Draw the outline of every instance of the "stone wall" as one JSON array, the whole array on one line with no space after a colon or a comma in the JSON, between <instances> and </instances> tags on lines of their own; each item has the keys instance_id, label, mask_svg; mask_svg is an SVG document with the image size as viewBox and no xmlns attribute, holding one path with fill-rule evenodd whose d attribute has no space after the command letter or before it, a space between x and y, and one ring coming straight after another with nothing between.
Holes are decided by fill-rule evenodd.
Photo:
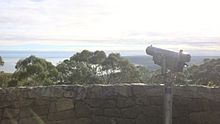
<instances>
[{"instance_id":1,"label":"stone wall","mask_svg":"<svg viewBox=\"0 0 220 124\"><path fill-rule=\"evenodd\" d=\"M22 88L14 88L0 89L0 123L3 124L162 124L163 112L163 86L158 85L156 86L152 86L141 84L125 84L121 85L95 85L83 86L79 85L63 86L36 87ZM211 88L191 86L176 86L174 89L173 112L173 124L220 124L220 88Z\"/></svg>"}]
</instances>

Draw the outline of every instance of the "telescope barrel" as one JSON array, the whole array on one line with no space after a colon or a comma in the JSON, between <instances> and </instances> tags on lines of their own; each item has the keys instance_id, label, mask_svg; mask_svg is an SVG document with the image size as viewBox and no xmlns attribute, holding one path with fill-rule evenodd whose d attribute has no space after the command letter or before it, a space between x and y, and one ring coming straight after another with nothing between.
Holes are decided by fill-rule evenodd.
<instances>
[{"instance_id":1,"label":"telescope barrel","mask_svg":"<svg viewBox=\"0 0 220 124\"><path fill-rule=\"evenodd\" d=\"M182 53L182 51L178 52L180 53L172 51L159 48L153 47L154 46L149 46L148 48L147 46L146 53L149 55L153 56L154 63L160 66L162 66L162 62L163 60L161 59L166 59L166 64L167 68L173 71L182 71L184 66L185 64L186 66L185 62L189 62L191 59L191 58L190 54L186 54Z\"/></svg>"}]
</instances>

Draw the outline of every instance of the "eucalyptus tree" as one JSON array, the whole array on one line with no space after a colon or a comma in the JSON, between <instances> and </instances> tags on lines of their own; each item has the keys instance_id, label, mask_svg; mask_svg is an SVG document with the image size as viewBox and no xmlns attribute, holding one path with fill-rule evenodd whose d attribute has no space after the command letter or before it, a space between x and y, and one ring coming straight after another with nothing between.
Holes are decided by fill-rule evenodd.
<instances>
[{"instance_id":1,"label":"eucalyptus tree","mask_svg":"<svg viewBox=\"0 0 220 124\"><path fill-rule=\"evenodd\" d=\"M120 54L114 53L112 53L107 56L105 52L103 51L98 51L92 52L87 50L83 50L83 51L74 55L70 57L70 59L65 60L57 66L57 68L59 72L60 83L80 83L82 84L99 83L107 84L112 83L128 83L140 81L139 78L139 74L138 70L135 65L132 64L127 60L120 56Z\"/></svg>"},{"instance_id":2,"label":"eucalyptus tree","mask_svg":"<svg viewBox=\"0 0 220 124\"><path fill-rule=\"evenodd\" d=\"M1 56L0 57L0 66L3 66L4 64L4 62Z\"/></svg>"},{"instance_id":3,"label":"eucalyptus tree","mask_svg":"<svg viewBox=\"0 0 220 124\"><path fill-rule=\"evenodd\" d=\"M58 72L56 68L52 63L47 61L44 59L33 56L29 56L31 57L26 58L23 60L19 60L15 66L16 70L13 74L12 79L18 81L18 85L30 85L28 86L35 85L49 85L56 84L57 82Z\"/></svg>"},{"instance_id":4,"label":"eucalyptus tree","mask_svg":"<svg viewBox=\"0 0 220 124\"><path fill-rule=\"evenodd\" d=\"M189 68L188 71L189 75L189 79L192 81L190 82L194 84L205 85L220 85L220 59L204 59L204 63L200 65L195 65Z\"/></svg>"}]
</instances>

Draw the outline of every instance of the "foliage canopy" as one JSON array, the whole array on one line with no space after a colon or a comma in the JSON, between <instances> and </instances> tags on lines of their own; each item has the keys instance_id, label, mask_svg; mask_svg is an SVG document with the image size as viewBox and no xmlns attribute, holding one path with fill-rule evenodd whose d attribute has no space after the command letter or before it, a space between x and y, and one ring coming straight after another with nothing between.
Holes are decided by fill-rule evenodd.
<instances>
[{"instance_id":1,"label":"foliage canopy","mask_svg":"<svg viewBox=\"0 0 220 124\"><path fill-rule=\"evenodd\" d=\"M56 84L57 80L58 72L54 65L52 65L52 63L47 61L44 59L39 58L34 56L31 56L23 60L19 60L15 66L16 70L13 75L12 77L14 81L15 80L18 81L18 85L47 85Z\"/></svg>"},{"instance_id":2,"label":"foliage canopy","mask_svg":"<svg viewBox=\"0 0 220 124\"><path fill-rule=\"evenodd\" d=\"M57 68L60 73L60 83L80 83L84 84L97 83L103 83L105 84L123 82L129 83L134 82L138 82L140 81L139 76L140 78L140 74L137 68L127 60L120 56L120 54L114 53L112 53L107 56L104 51L98 51L92 52L87 50L83 50L81 53L77 53L71 57L70 58L69 60L65 60L57 66Z\"/></svg>"},{"instance_id":3,"label":"foliage canopy","mask_svg":"<svg viewBox=\"0 0 220 124\"><path fill-rule=\"evenodd\" d=\"M204 63L200 65L194 65L188 69L188 74L189 74L188 78L190 79L192 83L202 85L220 85L220 59L204 59Z\"/></svg>"},{"instance_id":4,"label":"foliage canopy","mask_svg":"<svg viewBox=\"0 0 220 124\"><path fill-rule=\"evenodd\" d=\"M111 53L107 55L104 51L93 51L84 50L75 54L68 59L61 62L56 66L49 62L44 59L33 56L18 61L15 67L16 71L12 74L1 72L0 75L0 87L21 86L51 85L58 84L103 84L126 83L145 83L158 84L163 83L162 76L160 70L150 71L146 68L142 66L131 64L127 59L123 58L120 54L116 53ZM183 72L177 73L176 76L175 84L187 85L190 84L213 86L220 85L220 59L205 59L203 64L199 65L193 65ZM4 62L0 56L0 66L4 66Z\"/></svg>"},{"instance_id":5,"label":"foliage canopy","mask_svg":"<svg viewBox=\"0 0 220 124\"><path fill-rule=\"evenodd\" d=\"M0 66L3 66L4 64L4 62L1 56L0 57Z\"/></svg>"}]
</instances>

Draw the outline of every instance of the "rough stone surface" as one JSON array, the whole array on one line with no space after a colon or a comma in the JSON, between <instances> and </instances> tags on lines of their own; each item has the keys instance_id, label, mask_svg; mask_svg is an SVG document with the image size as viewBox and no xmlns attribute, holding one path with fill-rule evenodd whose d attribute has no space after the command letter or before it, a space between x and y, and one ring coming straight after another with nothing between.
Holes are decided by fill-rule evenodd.
<instances>
[{"instance_id":1,"label":"rough stone surface","mask_svg":"<svg viewBox=\"0 0 220 124\"><path fill-rule=\"evenodd\" d=\"M76 118L75 116L76 116L73 110L66 110L68 111L63 111L59 112L49 113L48 118L51 122L51 120L56 120L56 121L69 119Z\"/></svg>"},{"instance_id":2,"label":"rough stone surface","mask_svg":"<svg viewBox=\"0 0 220 124\"><path fill-rule=\"evenodd\" d=\"M70 109L73 109L74 108L73 101L72 99L60 98L62 99L59 99L56 103L57 112L58 111L62 111Z\"/></svg>"},{"instance_id":3,"label":"rough stone surface","mask_svg":"<svg viewBox=\"0 0 220 124\"><path fill-rule=\"evenodd\" d=\"M90 108L86 103L82 102L77 102L76 105L76 113L78 117L87 117L91 116L91 109Z\"/></svg>"},{"instance_id":4,"label":"rough stone surface","mask_svg":"<svg viewBox=\"0 0 220 124\"><path fill-rule=\"evenodd\" d=\"M115 121L111 119L113 118L109 118L101 116L94 116L93 119L92 124L113 124L111 123Z\"/></svg>"},{"instance_id":5,"label":"rough stone surface","mask_svg":"<svg viewBox=\"0 0 220 124\"><path fill-rule=\"evenodd\" d=\"M76 124L90 124L91 122L91 120L87 118L80 118L76 120L75 123Z\"/></svg>"},{"instance_id":6,"label":"rough stone surface","mask_svg":"<svg viewBox=\"0 0 220 124\"><path fill-rule=\"evenodd\" d=\"M32 109L30 108L21 108L20 111L19 117L21 118L25 118L34 116L32 112Z\"/></svg>"},{"instance_id":7,"label":"rough stone surface","mask_svg":"<svg viewBox=\"0 0 220 124\"><path fill-rule=\"evenodd\" d=\"M108 117L120 117L120 111L117 109L105 109L104 111L104 115Z\"/></svg>"},{"instance_id":8,"label":"rough stone surface","mask_svg":"<svg viewBox=\"0 0 220 124\"><path fill-rule=\"evenodd\" d=\"M45 122L40 118L36 117L32 117L30 118L23 118L19 120L19 124L37 124Z\"/></svg>"},{"instance_id":9,"label":"rough stone surface","mask_svg":"<svg viewBox=\"0 0 220 124\"><path fill-rule=\"evenodd\" d=\"M1 120L1 124L18 124L18 121L15 119L4 119L6 120Z\"/></svg>"},{"instance_id":10,"label":"rough stone surface","mask_svg":"<svg viewBox=\"0 0 220 124\"><path fill-rule=\"evenodd\" d=\"M117 104L118 102L117 106L120 108L122 108L131 107L135 105L135 100L131 98L119 98Z\"/></svg>"},{"instance_id":11,"label":"rough stone surface","mask_svg":"<svg viewBox=\"0 0 220 124\"><path fill-rule=\"evenodd\" d=\"M163 119L163 99L164 87L160 85L130 84L106 85L102 85L65 85L57 86L39 87L17 88L0 88L0 124L77 124L161 124ZM211 88L199 86L175 86L173 94L173 124L220 124L220 88Z\"/></svg>"},{"instance_id":12,"label":"rough stone surface","mask_svg":"<svg viewBox=\"0 0 220 124\"><path fill-rule=\"evenodd\" d=\"M16 118L17 117L19 113L19 109L7 108L6 109L5 107L4 112L3 118L7 118L11 119L12 118Z\"/></svg>"},{"instance_id":13,"label":"rough stone surface","mask_svg":"<svg viewBox=\"0 0 220 124\"><path fill-rule=\"evenodd\" d=\"M67 119L63 120L53 121L45 122L45 124L75 124L74 121L75 123L75 118L73 119ZM44 124L44 123L43 122L43 124Z\"/></svg>"},{"instance_id":14,"label":"rough stone surface","mask_svg":"<svg viewBox=\"0 0 220 124\"><path fill-rule=\"evenodd\" d=\"M41 106L32 106L31 111L31 112L36 114L40 116L43 115L48 115L49 109L48 110L49 106L48 105L45 105Z\"/></svg>"},{"instance_id":15,"label":"rough stone surface","mask_svg":"<svg viewBox=\"0 0 220 124\"><path fill-rule=\"evenodd\" d=\"M135 122L136 120L136 124L147 124L151 121L148 120L151 118L147 118L143 115L139 115L136 119Z\"/></svg>"},{"instance_id":16,"label":"rough stone surface","mask_svg":"<svg viewBox=\"0 0 220 124\"><path fill-rule=\"evenodd\" d=\"M117 119L117 124L135 124L135 120L133 119ZM138 124L139 124L139 123L138 122Z\"/></svg>"}]
</instances>

